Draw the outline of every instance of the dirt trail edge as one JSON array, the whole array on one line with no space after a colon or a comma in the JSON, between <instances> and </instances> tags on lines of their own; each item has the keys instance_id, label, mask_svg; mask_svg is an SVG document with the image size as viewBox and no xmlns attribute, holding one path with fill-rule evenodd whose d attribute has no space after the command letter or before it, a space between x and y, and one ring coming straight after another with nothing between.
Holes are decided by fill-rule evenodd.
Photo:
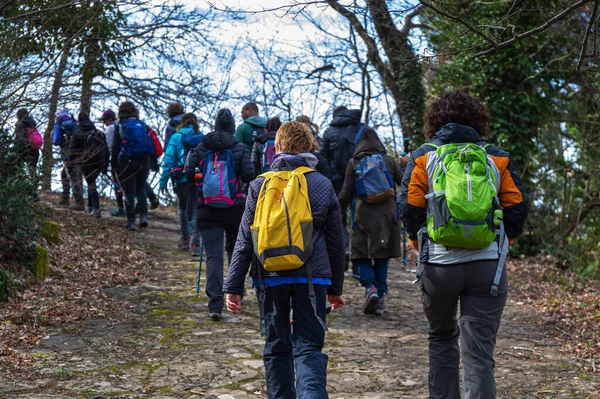
<instances>
[{"instance_id":1,"label":"dirt trail edge","mask_svg":"<svg viewBox=\"0 0 600 399\"><path fill-rule=\"evenodd\" d=\"M121 321L109 323L103 319L90 320L55 330L34 350L41 379L25 382L17 377L0 376L0 398L184 398L188 397L234 399L266 398L262 359L263 340L260 336L256 298L249 286L250 294L244 304L244 312L238 316L224 315L224 321L216 323L209 320L205 293L195 293L197 261L176 249L177 227L174 218L162 213L152 213L147 231L133 233L137 242L149 245L159 265L152 273L159 283L111 288L110 293L116 300L125 299L134 306L123 310ZM387 299L388 312L381 318L362 315L361 304L363 289L348 276L344 285L348 306L328 316L329 330L324 351L329 355L328 386L330 397L335 399L427 397L427 375L428 367L426 325L417 288L410 283L413 277L397 259L390 266L390 294ZM498 337L496 375L499 398L599 398L597 376L583 375L573 360L559 353L545 341L539 326L540 315L528 313L510 296ZM114 228L121 228L123 219L117 219Z\"/></svg>"}]
</instances>

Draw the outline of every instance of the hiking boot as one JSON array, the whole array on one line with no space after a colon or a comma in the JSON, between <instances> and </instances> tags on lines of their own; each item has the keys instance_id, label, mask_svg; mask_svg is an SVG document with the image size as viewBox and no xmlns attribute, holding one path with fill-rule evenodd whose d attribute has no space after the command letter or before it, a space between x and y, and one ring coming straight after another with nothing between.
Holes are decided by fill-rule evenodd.
<instances>
[{"instance_id":1,"label":"hiking boot","mask_svg":"<svg viewBox=\"0 0 600 399\"><path fill-rule=\"evenodd\" d=\"M199 257L200 255L200 245L196 244L192 244L190 248L191 252L191 256L194 257Z\"/></svg>"},{"instance_id":2,"label":"hiking boot","mask_svg":"<svg viewBox=\"0 0 600 399\"><path fill-rule=\"evenodd\" d=\"M102 210L98 209L91 208L89 213L88 214L93 217L100 218L101 218L101 211Z\"/></svg>"},{"instance_id":3,"label":"hiking boot","mask_svg":"<svg viewBox=\"0 0 600 399\"><path fill-rule=\"evenodd\" d=\"M114 210L110 211L110 215L114 217L121 217L126 215L126 213L124 209L119 207Z\"/></svg>"},{"instance_id":4,"label":"hiking boot","mask_svg":"<svg viewBox=\"0 0 600 399\"><path fill-rule=\"evenodd\" d=\"M84 211L85 209L85 205L82 203L78 203L80 204L76 204L69 206L70 210L77 211Z\"/></svg>"},{"instance_id":5,"label":"hiking boot","mask_svg":"<svg viewBox=\"0 0 600 399\"><path fill-rule=\"evenodd\" d=\"M148 226L148 220L147 215L144 215L140 216L140 221L139 225L140 229L149 227Z\"/></svg>"},{"instance_id":6,"label":"hiking boot","mask_svg":"<svg viewBox=\"0 0 600 399\"><path fill-rule=\"evenodd\" d=\"M69 204L69 197L61 197L61 199L58 204L60 206L68 206Z\"/></svg>"},{"instance_id":7,"label":"hiking boot","mask_svg":"<svg viewBox=\"0 0 600 399\"><path fill-rule=\"evenodd\" d=\"M124 227L130 231L135 231L136 229L135 221L128 221Z\"/></svg>"},{"instance_id":8,"label":"hiking boot","mask_svg":"<svg viewBox=\"0 0 600 399\"><path fill-rule=\"evenodd\" d=\"M181 238L180 238L177 245L180 250L185 251L189 251L190 249L190 238L185 239Z\"/></svg>"},{"instance_id":9,"label":"hiking boot","mask_svg":"<svg viewBox=\"0 0 600 399\"><path fill-rule=\"evenodd\" d=\"M349 270L350 256L349 252L346 252L345 256L344 271L348 271Z\"/></svg>"},{"instance_id":10,"label":"hiking boot","mask_svg":"<svg viewBox=\"0 0 600 399\"><path fill-rule=\"evenodd\" d=\"M378 297L377 290L375 286L371 286L366 289L364 306L363 310L365 314L373 314L375 313L375 309L379 299Z\"/></svg>"},{"instance_id":11,"label":"hiking boot","mask_svg":"<svg viewBox=\"0 0 600 399\"><path fill-rule=\"evenodd\" d=\"M221 320L222 318L222 314L219 312L211 312L209 315L209 317L212 321L217 322Z\"/></svg>"},{"instance_id":12,"label":"hiking boot","mask_svg":"<svg viewBox=\"0 0 600 399\"><path fill-rule=\"evenodd\" d=\"M149 209L152 210L157 209L160 204L159 200L160 199L156 198L150 202L150 204Z\"/></svg>"},{"instance_id":13,"label":"hiking boot","mask_svg":"<svg viewBox=\"0 0 600 399\"><path fill-rule=\"evenodd\" d=\"M91 215L94 210L95 209L90 206L86 206L85 211L84 209L84 213L89 214L87 215Z\"/></svg>"},{"instance_id":14,"label":"hiking boot","mask_svg":"<svg viewBox=\"0 0 600 399\"><path fill-rule=\"evenodd\" d=\"M384 313L386 308L385 305L384 301L384 297L380 297L375 307L375 316L382 316Z\"/></svg>"}]
</instances>

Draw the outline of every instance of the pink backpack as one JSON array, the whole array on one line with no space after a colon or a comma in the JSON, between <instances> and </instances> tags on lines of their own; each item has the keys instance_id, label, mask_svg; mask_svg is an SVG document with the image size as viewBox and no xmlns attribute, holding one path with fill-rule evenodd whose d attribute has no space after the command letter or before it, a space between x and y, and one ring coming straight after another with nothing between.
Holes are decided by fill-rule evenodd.
<instances>
[{"instance_id":1,"label":"pink backpack","mask_svg":"<svg viewBox=\"0 0 600 399\"><path fill-rule=\"evenodd\" d=\"M43 144L43 139L37 128L35 128L29 127L31 128L27 128L28 140L28 141L30 145L34 150L38 150L42 148Z\"/></svg>"}]
</instances>

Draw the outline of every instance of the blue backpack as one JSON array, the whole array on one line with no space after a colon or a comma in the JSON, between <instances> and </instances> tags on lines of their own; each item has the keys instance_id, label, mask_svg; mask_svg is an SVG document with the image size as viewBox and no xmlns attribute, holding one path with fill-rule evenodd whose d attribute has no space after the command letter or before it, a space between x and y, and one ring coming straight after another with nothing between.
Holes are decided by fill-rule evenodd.
<instances>
[{"instance_id":1,"label":"blue backpack","mask_svg":"<svg viewBox=\"0 0 600 399\"><path fill-rule=\"evenodd\" d=\"M120 135L122 139L122 144L121 153L129 157L141 157L155 154L155 149L153 141L149 133L149 130L143 122L137 119L132 118L118 124Z\"/></svg>"},{"instance_id":2,"label":"blue backpack","mask_svg":"<svg viewBox=\"0 0 600 399\"><path fill-rule=\"evenodd\" d=\"M52 144L58 146L65 146L69 143L72 136L77 129L78 125L74 119L69 119L58 124L57 128L54 129L52 137Z\"/></svg>"},{"instance_id":3,"label":"blue backpack","mask_svg":"<svg viewBox=\"0 0 600 399\"><path fill-rule=\"evenodd\" d=\"M189 153L193 150L202 142L204 138L204 134L200 133L192 135L182 135L182 143L184 151L183 162L178 164L170 170L170 176L173 180L177 182L181 180L184 176L185 163L187 162L187 158Z\"/></svg>"},{"instance_id":4,"label":"blue backpack","mask_svg":"<svg viewBox=\"0 0 600 399\"><path fill-rule=\"evenodd\" d=\"M361 158L357 164L356 169L355 178L356 196L361 199L369 203L379 203L395 196L395 185L391 175L386 166L384 160L384 152L378 154L366 155Z\"/></svg>"},{"instance_id":5,"label":"blue backpack","mask_svg":"<svg viewBox=\"0 0 600 399\"><path fill-rule=\"evenodd\" d=\"M203 203L211 207L223 209L231 207L239 195L237 188L237 183L234 159L231 148L225 150L215 152L211 150L207 150L205 157L200 163L200 168L202 175L202 180L199 185Z\"/></svg>"},{"instance_id":6,"label":"blue backpack","mask_svg":"<svg viewBox=\"0 0 600 399\"><path fill-rule=\"evenodd\" d=\"M270 139L266 141L261 145L261 152L262 156L261 159L262 173L269 172L271 168L272 161L276 152L275 149L275 139Z\"/></svg>"}]
</instances>

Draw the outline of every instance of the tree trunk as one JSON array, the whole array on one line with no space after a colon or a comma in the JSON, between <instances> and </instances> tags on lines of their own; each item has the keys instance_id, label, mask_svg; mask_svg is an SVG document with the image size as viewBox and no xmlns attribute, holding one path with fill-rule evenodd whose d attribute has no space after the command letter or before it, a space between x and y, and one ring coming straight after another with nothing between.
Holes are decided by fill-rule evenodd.
<instances>
[{"instance_id":1,"label":"tree trunk","mask_svg":"<svg viewBox=\"0 0 600 399\"><path fill-rule=\"evenodd\" d=\"M93 92L92 84L93 78L97 75L98 65L98 58L100 54L100 48L97 41L93 41L89 45L85 54L85 61L82 70L81 96L80 103L80 112L85 112L89 115L91 111Z\"/></svg>"},{"instance_id":2,"label":"tree trunk","mask_svg":"<svg viewBox=\"0 0 600 399\"><path fill-rule=\"evenodd\" d=\"M71 47L68 43L63 49L59 64L54 76L54 81L52 87L48 115L48 124L44 134L44 144L42 150L42 190L47 191L51 190L52 171L54 164L53 151L51 137L55 124L55 117L58 107L58 105L60 90L63 84L63 77L67 66Z\"/></svg>"}]
</instances>

